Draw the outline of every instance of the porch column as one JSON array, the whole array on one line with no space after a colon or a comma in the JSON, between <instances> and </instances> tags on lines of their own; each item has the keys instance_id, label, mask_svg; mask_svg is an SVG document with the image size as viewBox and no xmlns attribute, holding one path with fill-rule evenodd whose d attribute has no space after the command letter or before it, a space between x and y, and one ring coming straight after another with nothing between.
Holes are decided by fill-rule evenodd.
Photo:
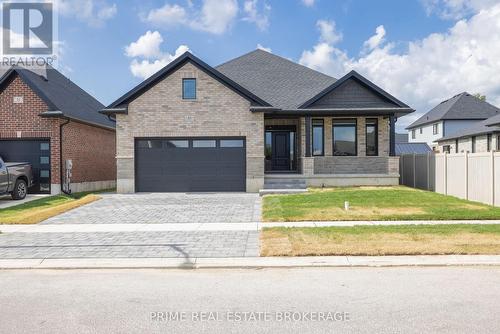
<instances>
[{"instance_id":1,"label":"porch column","mask_svg":"<svg viewBox=\"0 0 500 334\"><path fill-rule=\"evenodd\" d=\"M305 157L311 157L311 131L312 123L311 116L306 116L305 119Z\"/></svg>"},{"instance_id":2,"label":"porch column","mask_svg":"<svg viewBox=\"0 0 500 334\"><path fill-rule=\"evenodd\" d=\"M396 155L395 146L396 129L395 125L396 121L396 118L393 114L389 119L390 123L390 134L389 138L390 150L390 156L394 156Z\"/></svg>"}]
</instances>

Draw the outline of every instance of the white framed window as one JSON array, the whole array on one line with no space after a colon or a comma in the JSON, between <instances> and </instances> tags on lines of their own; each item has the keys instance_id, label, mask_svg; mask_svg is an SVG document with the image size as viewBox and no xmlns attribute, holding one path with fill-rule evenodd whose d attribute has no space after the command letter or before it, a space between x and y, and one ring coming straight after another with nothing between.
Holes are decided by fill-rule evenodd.
<instances>
[{"instance_id":1,"label":"white framed window","mask_svg":"<svg viewBox=\"0 0 500 334\"><path fill-rule=\"evenodd\" d=\"M436 123L434 124L433 125L433 134L435 135L439 134L439 125L440 124Z\"/></svg>"}]
</instances>

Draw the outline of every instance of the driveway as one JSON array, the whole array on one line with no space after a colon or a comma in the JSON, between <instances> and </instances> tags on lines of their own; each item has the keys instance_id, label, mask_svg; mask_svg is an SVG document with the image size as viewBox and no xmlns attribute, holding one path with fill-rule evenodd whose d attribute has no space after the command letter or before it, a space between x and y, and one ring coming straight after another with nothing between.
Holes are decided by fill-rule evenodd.
<instances>
[{"instance_id":1,"label":"driveway","mask_svg":"<svg viewBox=\"0 0 500 334\"><path fill-rule=\"evenodd\" d=\"M197 257L232 257L259 256L259 234L256 228L249 231L248 224L260 221L261 209L260 198L257 194L237 193L216 193L212 194L138 194L128 195L104 194L100 200L44 221L43 226L55 232L17 232L0 234L0 259L97 258L183 258L187 260ZM221 224L235 226L228 230L220 229ZM202 224L210 228L199 229Z\"/></svg>"},{"instance_id":2,"label":"driveway","mask_svg":"<svg viewBox=\"0 0 500 334\"><path fill-rule=\"evenodd\" d=\"M260 199L259 194L241 193L211 193L197 194L175 193L155 193L153 194L133 194L129 195L107 194L102 195L103 199L85 206L76 209L47 220L42 224L157 224L180 223L246 223L259 222L261 218Z\"/></svg>"}]
</instances>

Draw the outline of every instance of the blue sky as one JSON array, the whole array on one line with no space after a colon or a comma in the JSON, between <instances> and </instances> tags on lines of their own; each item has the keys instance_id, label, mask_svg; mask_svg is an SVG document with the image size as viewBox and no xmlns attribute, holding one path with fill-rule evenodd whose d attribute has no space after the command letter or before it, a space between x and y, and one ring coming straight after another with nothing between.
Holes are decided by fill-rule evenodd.
<instances>
[{"instance_id":1,"label":"blue sky","mask_svg":"<svg viewBox=\"0 0 500 334\"><path fill-rule=\"evenodd\" d=\"M500 41L489 30L495 31L495 24L500 18L500 8L492 0L379 0L375 1L359 0L221 0L189 1L123 0L116 3L110 0L60 0L59 36L62 46L59 66L65 74L104 103L108 104L144 79L150 73L171 61L176 53L188 49L211 65L216 65L250 51L261 45L274 53L337 77L351 69L355 69L416 109L418 114L398 121L400 129L437 103L462 91L485 93L490 102L500 103L500 82L490 75L481 79L480 74L500 70L500 44L492 51L490 46Z\"/></svg>"}]
</instances>

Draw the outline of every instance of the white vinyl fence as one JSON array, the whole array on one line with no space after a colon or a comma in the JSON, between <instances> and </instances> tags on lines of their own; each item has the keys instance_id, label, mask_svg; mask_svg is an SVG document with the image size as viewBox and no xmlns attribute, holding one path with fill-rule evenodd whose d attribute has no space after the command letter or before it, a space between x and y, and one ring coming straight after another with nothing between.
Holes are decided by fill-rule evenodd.
<instances>
[{"instance_id":1,"label":"white vinyl fence","mask_svg":"<svg viewBox=\"0 0 500 334\"><path fill-rule=\"evenodd\" d=\"M500 206L500 152L488 152L486 153L431 154L410 154L401 156L400 163L400 183L411 187L428 190L435 191L442 194L454 196L461 198L493 205Z\"/></svg>"}]
</instances>

